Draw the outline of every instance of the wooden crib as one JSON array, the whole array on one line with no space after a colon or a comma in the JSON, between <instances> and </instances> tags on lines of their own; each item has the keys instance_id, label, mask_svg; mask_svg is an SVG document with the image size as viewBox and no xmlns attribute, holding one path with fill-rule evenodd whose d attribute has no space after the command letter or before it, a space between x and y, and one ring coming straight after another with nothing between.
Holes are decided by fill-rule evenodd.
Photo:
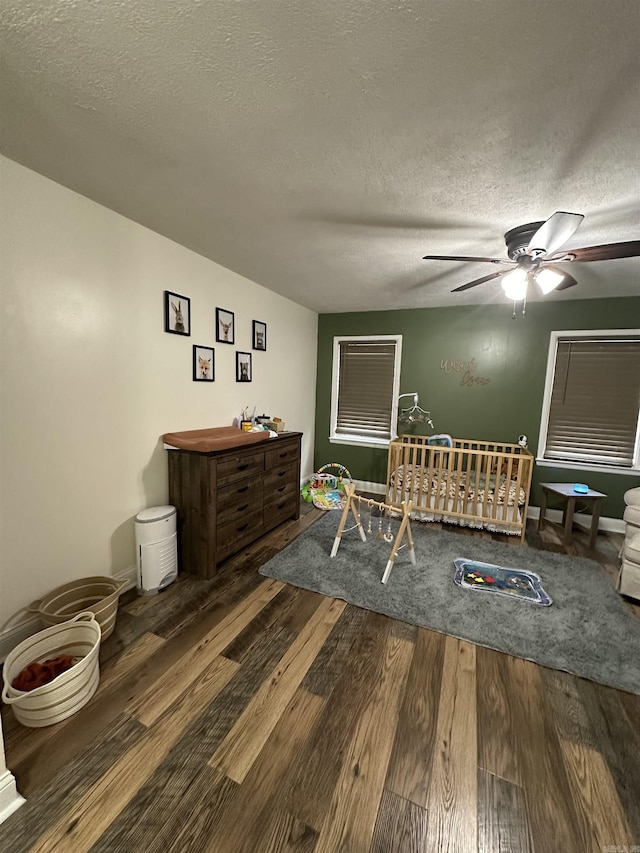
<instances>
[{"instance_id":1,"label":"wooden crib","mask_svg":"<svg viewBox=\"0 0 640 853\"><path fill-rule=\"evenodd\" d=\"M472 527L484 528L491 531L516 535L524 542L526 522L533 467L533 457L529 450L516 444L453 439L451 448L428 444L428 436L402 435L389 443L386 500L395 503L411 500L413 504L412 517L429 521L444 521Z\"/></svg>"}]
</instances>

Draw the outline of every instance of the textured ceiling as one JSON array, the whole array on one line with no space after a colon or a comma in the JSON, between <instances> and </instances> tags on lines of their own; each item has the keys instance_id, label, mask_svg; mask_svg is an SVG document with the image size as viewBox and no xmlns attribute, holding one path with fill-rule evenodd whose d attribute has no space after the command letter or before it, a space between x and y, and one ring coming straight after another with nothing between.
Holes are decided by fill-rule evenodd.
<instances>
[{"instance_id":1,"label":"textured ceiling","mask_svg":"<svg viewBox=\"0 0 640 853\"><path fill-rule=\"evenodd\" d=\"M456 295L450 289L492 271L487 265L422 261L424 253L507 256L502 235L508 229L567 209L587 215L569 247L640 238L640 8L635 0L335 0L281 0L269 3L234 0L4 0L0 3L2 152L20 163L293 300L318 311L368 310L506 301L495 281ZM640 294L640 258L572 265L580 286L545 298L554 300Z\"/></svg>"}]
</instances>

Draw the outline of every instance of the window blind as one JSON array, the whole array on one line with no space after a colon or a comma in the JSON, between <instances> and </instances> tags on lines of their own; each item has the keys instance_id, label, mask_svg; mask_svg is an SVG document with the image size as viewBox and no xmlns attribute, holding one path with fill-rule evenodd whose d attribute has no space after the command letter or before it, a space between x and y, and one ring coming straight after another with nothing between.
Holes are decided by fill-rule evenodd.
<instances>
[{"instance_id":1,"label":"window blind","mask_svg":"<svg viewBox=\"0 0 640 853\"><path fill-rule=\"evenodd\" d=\"M576 340L562 340L558 342L546 444L544 458L549 460L585 462L606 466L629 467L633 465L640 407L640 339L582 339Z\"/></svg>"},{"instance_id":2,"label":"window blind","mask_svg":"<svg viewBox=\"0 0 640 853\"><path fill-rule=\"evenodd\" d=\"M340 341L336 434L389 440L392 436L392 419L396 341L357 340L359 341Z\"/></svg>"}]
</instances>

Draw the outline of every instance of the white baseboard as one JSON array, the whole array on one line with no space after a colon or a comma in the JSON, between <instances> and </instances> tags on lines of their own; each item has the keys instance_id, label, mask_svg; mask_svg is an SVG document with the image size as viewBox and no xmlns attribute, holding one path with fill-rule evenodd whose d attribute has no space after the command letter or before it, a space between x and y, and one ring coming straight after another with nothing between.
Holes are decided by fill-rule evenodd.
<instances>
[{"instance_id":1,"label":"white baseboard","mask_svg":"<svg viewBox=\"0 0 640 853\"><path fill-rule=\"evenodd\" d=\"M119 572L114 576L116 580L121 581L127 580L127 585L120 590L120 595L132 588L137 586L137 569L136 564Z\"/></svg>"},{"instance_id":2,"label":"white baseboard","mask_svg":"<svg viewBox=\"0 0 640 853\"><path fill-rule=\"evenodd\" d=\"M386 485L383 483L379 483L367 481L355 480L354 478L353 482L358 492L368 492L385 495L386 490ZM314 474L310 474L302 479L301 488L313 479Z\"/></svg>"},{"instance_id":3,"label":"white baseboard","mask_svg":"<svg viewBox=\"0 0 640 853\"><path fill-rule=\"evenodd\" d=\"M600 517L598 524L598 529L609 532L624 533L625 529L625 524L623 520L609 517ZM591 525L591 515L580 513L574 514L574 522L580 526L588 530ZM546 514L546 519L555 523L561 523L563 514L561 510L553 509L547 509ZM538 520L540 516L540 508L536 506L530 506L526 517Z\"/></svg>"},{"instance_id":4,"label":"white baseboard","mask_svg":"<svg viewBox=\"0 0 640 853\"><path fill-rule=\"evenodd\" d=\"M358 492L367 492L384 495L386 492L386 484L367 481L353 480L354 484Z\"/></svg>"},{"instance_id":5,"label":"white baseboard","mask_svg":"<svg viewBox=\"0 0 640 853\"><path fill-rule=\"evenodd\" d=\"M0 632L0 662L4 661L9 652L22 642L44 627L38 615L29 614L25 611L23 617L10 627ZM129 589L137 586L137 569L135 565L117 573L114 578L119 581L127 581L120 591L120 595Z\"/></svg>"},{"instance_id":6,"label":"white baseboard","mask_svg":"<svg viewBox=\"0 0 640 853\"><path fill-rule=\"evenodd\" d=\"M0 824L4 821L26 801L17 791L15 779L13 775L10 771L6 770L0 776Z\"/></svg>"}]
</instances>

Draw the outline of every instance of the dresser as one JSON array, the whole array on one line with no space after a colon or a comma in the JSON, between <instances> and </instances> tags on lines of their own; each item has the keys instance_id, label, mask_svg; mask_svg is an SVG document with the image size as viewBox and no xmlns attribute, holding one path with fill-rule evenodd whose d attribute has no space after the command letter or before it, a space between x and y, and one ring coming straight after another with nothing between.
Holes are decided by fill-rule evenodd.
<instances>
[{"instance_id":1,"label":"dresser","mask_svg":"<svg viewBox=\"0 0 640 853\"><path fill-rule=\"evenodd\" d=\"M257 444L211 452L169 449L169 502L177 508L180 569L205 578L213 578L219 563L288 519L298 519L300 514L300 466L302 433L290 432Z\"/></svg>"}]
</instances>

